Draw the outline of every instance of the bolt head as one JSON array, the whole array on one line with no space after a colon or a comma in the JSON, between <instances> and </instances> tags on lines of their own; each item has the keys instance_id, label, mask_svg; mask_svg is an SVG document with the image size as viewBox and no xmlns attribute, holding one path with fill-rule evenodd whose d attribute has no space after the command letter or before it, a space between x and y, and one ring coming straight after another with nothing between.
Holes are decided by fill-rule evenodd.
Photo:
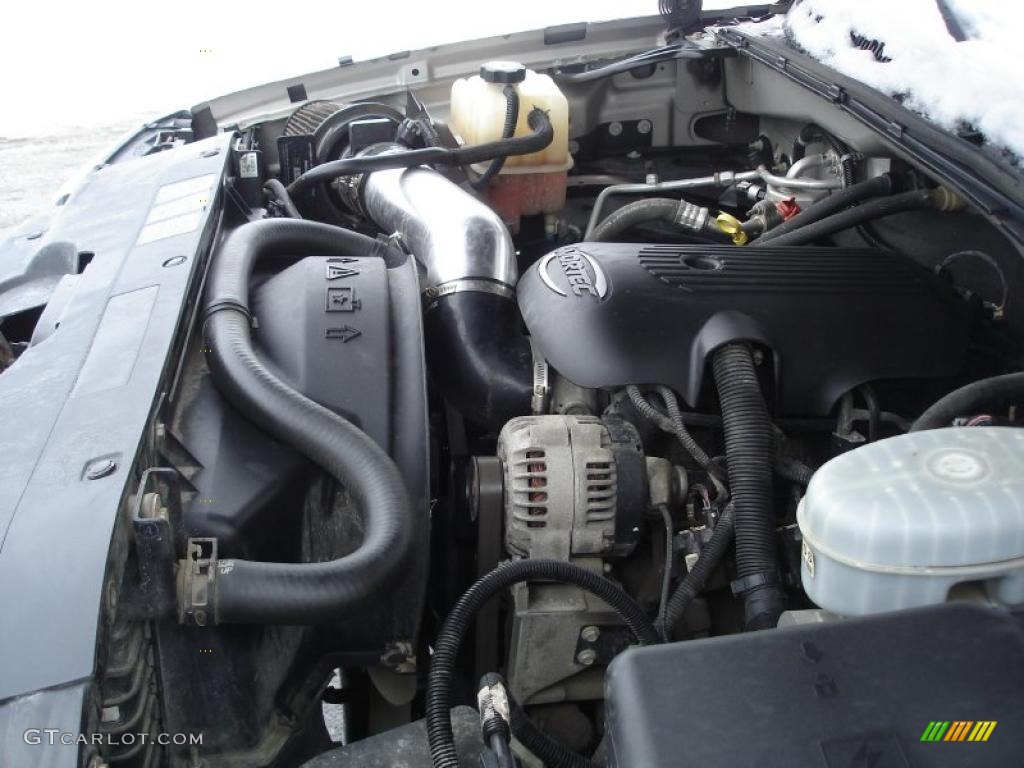
<instances>
[{"instance_id":1,"label":"bolt head","mask_svg":"<svg viewBox=\"0 0 1024 768\"><path fill-rule=\"evenodd\" d=\"M586 642L594 643L600 636L600 631L599 627L591 625L583 628L581 632L581 638Z\"/></svg>"},{"instance_id":2,"label":"bolt head","mask_svg":"<svg viewBox=\"0 0 1024 768\"><path fill-rule=\"evenodd\" d=\"M579 664L586 666L590 666L594 664L596 660L596 652L591 649L585 649L578 652L576 659Z\"/></svg>"},{"instance_id":3,"label":"bolt head","mask_svg":"<svg viewBox=\"0 0 1024 768\"><path fill-rule=\"evenodd\" d=\"M106 477L114 473L117 468L117 464L111 459L103 459L92 463L86 468L85 477L90 480L94 480Z\"/></svg>"},{"instance_id":4,"label":"bolt head","mask_svg":"<svg viewBox=\"0 0 1024 768\"><path fill-rule=\"evenodd\" d=\"M608 128L608 132L613 136L620 136L623 132L623 126L621 122L616 121L609 124Z\"/></svg>"}]
</instances>

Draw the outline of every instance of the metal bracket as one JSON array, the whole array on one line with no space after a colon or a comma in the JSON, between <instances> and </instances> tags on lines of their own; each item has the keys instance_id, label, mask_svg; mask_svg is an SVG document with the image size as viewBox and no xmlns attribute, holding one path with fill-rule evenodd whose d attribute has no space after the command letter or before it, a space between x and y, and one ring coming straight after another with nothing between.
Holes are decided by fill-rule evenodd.
<instances>
[{"instance_id":1,"label":"metal bracket","mask_svg":"<svg viewBox=\"0 0 1024 768\"><path fill-rule=\"evenodd\" d=\"M134 619L151 619L172 615L175 604L175 548L169 509L180 510L180 477L176 469L165 467L155 467L144 471L134 497L134 505L131 520L133 530L137 571L127 573L122 603L124 610ZM161 478L165 482L156 485Z\"/></svg>"},{"instance_id":2,"label":"metal bracket","mask_svg":"<svg viewBox=\"0 0 1024 768\"><path fill-rule=\"evenodd\" d=\"M189 538L186 550L186 558L179 561L178 576L178 623L200 626L213 625L215 621L210 609L210 596L217 563L217 540L213 538Z\"/></svg>"}]
</instances>

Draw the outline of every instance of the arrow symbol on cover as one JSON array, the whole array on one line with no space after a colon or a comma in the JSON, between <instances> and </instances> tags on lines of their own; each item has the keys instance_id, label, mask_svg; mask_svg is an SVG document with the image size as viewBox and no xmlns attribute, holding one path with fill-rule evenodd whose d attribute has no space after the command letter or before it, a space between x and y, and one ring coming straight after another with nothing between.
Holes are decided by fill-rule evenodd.
<instances>
[{"instance_id":1,"label":"arrow symbol on cover","mask_svg":"<svg viewBox=\"0 0 1024 768\"><path fill-rule=\"evenodd\" d=\"M326 280L335 280L355 276L359 274L357 270L328 263L326 271Z\"/></svg>"},{"instance_id":2,"label":"arrow symbol on cover","mask_svg":"<svg viewBox=\"0 0 1024 768\"><path fill-rule=\"evenodd\" d=\"M326 338L329 339L341 340L344 344L360 336L362 331L346 325L338 328L328 328L326 331Z\"/></svg>"}]
</instances>

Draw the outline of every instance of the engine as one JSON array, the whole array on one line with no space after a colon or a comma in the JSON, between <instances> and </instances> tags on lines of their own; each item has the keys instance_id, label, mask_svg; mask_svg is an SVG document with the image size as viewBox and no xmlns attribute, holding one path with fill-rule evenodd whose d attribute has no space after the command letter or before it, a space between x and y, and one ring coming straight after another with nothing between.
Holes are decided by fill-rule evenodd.
<instances>
[{"instance_id":1,"label":"engine","mask_svg":"<svg viewBox=\"0 0 1024 768\"><path fill-rule=\"evenodd\" d=\"M741 765L773 747L772 716L824 751L828 764L852 765L839 719L869 710L872 674L892 679L895 692L866 729L920 701L956 702L990 677L986 660L965 652L964 627L975 622L1007 645L1004 657L1024 657L1004 632L1009 622L952 599L1020 607L1023 548L1016 401L1000 383L943 399L957 385L1008 369L1016 337L985 289L967 290L944 257L977 250L978 221L959 197L875 143L858 153L810 119L736 114L696 136L697 113L655 126L628 95L633 87L706 98L726 64L709 56L706 71L680 71L667 91L660 71L620 81L625 106L609 111L600 78L569 73L561 80L511 62L490 62L427 106L414 90L373 101L316 100L238 129L226 207L150 453L124 549L121 604L110 626L98 691L107 731L129 716L125 658L144 658L150 721L166 731L207 733L201 751L102 752L120 765L292 765L515 765L516 754L546 765L668 765ZM937 690L917 654L961 671L961 694ZM724 721L750 731L750 744L708 746ZM815 708L827 698L837 713L832 721ZM793 747L785 765L811 759Z\"/></svg>"}]
</instances>

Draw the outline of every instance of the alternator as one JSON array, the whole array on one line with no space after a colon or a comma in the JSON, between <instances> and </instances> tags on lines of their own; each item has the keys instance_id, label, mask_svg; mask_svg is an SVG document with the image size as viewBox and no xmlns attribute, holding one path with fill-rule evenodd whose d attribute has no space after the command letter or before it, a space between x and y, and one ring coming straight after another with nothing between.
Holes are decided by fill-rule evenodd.
<instances>
[{"instance_id":1,"label":"alternator","mask_svg":"<svg viewBox=\"0 0 1024 768\"><path fill-rule=\"evenodd\" d=\"M546 415L515 418L507 423L500 434L497 449L504 477L505 546L514 557L555 558L603 573L606 559L631 553L639 538L648 497L646 466L638 434L629 423L616 418L570 415ZM513 694L521 704L600 699L602 694L603 666L630 641L628 631L604 602L572 584L518 584L513 588L514 612L507 670Z\"/></svg>"},{"instance_id":2,"label":"alternator","mask_svg":"<svg viewBox=\"0 0 1024 768\"><path fill-rule=\"evenodd\" d=\"M522 557L566 559L577 556L619 556L627 554L635 547L647 497L647 475L639 437L630 423L618 419L571 415L523 416L507 422L499 437L497 451L504 468L506 549Z\"/></svg>"}]
</instances>

